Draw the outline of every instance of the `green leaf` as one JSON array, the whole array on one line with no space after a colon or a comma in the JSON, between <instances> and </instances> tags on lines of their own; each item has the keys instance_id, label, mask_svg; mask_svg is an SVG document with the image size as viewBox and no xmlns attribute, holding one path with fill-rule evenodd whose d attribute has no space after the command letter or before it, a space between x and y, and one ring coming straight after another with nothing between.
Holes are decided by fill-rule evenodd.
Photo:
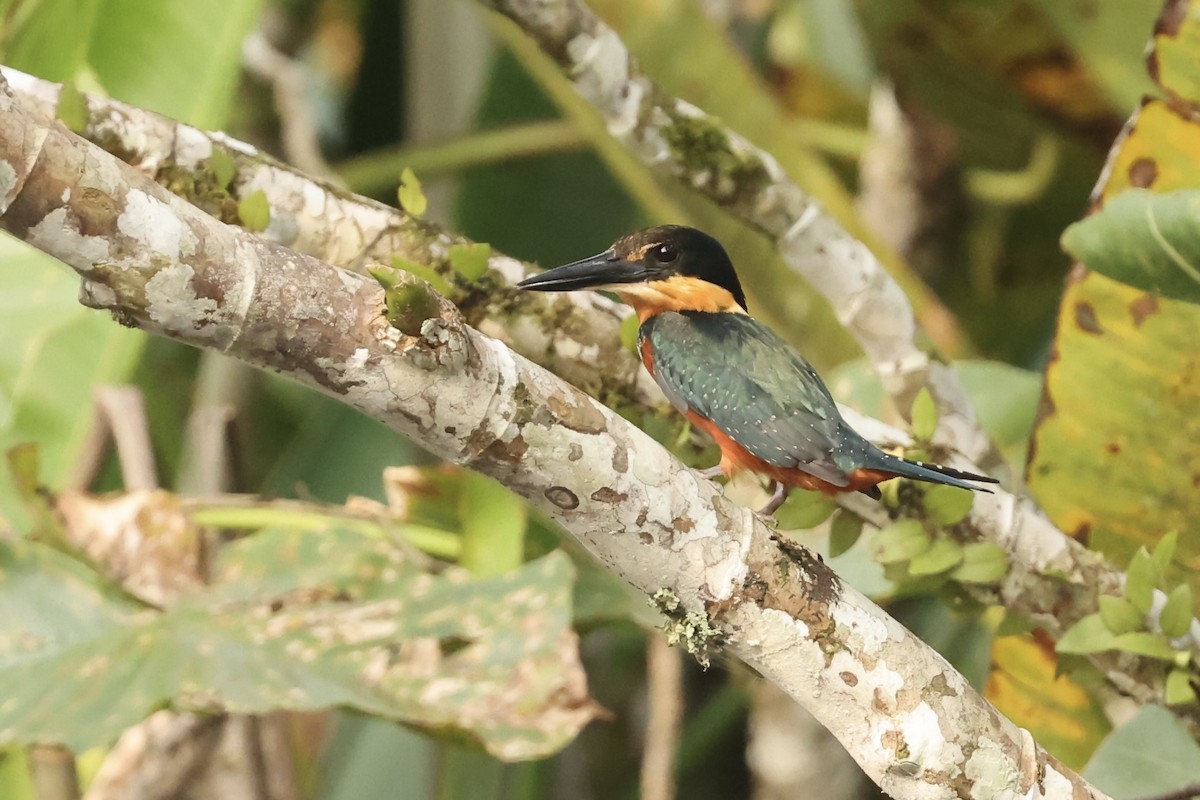
<instances>
[{"instance_id":1,"label":"green leaf","mask_svg":"<svg viewBox=\"0 0 1200 800\"><path fill-rule=\"evenodd\" d=\"M1115 647L1121 651L1165 661L1174 662L1179 652L1171 646L1163 635L1142 631L1135 631L1118 635L1114 642Z\"/></svg>"},{"instance_id":2,"label":"green leaf","mask_svg":"<svg viewBox=\"0 0 1200 800\"><path fill-rule=\"evenodd\" d=\"M909 574L914 577L940 574L958 565L963 559L963 546L951 539L941 538L934 541L927 550L911 559L908 568Z\"/></svg>"},{"instance_id":3,"label":"green leaf","mask_svg":"<svg viewBox=\"0 0 1200 800\"><path fill-rule=\"evenodd\" d=\"M931 545L931 538L920 521L909 519L897 522L890 526L879 531L873 538L871 544L872 551L877 561L885 565L908 561L927 550Z\"/></svg>"},{"instance_id":4,"label":"green leaf","mask_svg":"<svg viewBox=\"0 0 1200 800\"><path fill-rule=\"evenodd\" d=\"M452 293L452 288L445 277L429 266L397 256L392 256L392 267L409 273L423 280L443 296Z\"/></svg>"},{"instance_id":5,"label":"green leaf","mask_svg":"<svg viewBox=\"0 0 1200 800\"><path fill-rule=\"evenodd\" d=\"M985 584L998 582L1006 575L1008 567L1007 555L1002 547L991 542L974 542L963 546L963 562L952 572L952 577L960 582Z\"/></svg>"},{"instance_id":6,"label":"green leaf","mask_svg":"<svg viewBox=\"0 0 1200 800\"><path fill-rule=\"evenodd\" d=\"M1174 558L1178 544L1178 531L1171 531L1162 537L1155 545L1151 553L1160 575L1165 576Z\"/></svg>"},{"instance_id":7,"label":"green leaf","mask_svg":"<svg viewBox=\"0 0 1200 800\"><path fill-rule=\"evenodd\" d=\"M1188 632L1193 618L1193 603L1191 586L1187 584L1182 584L1175 587L1168 595L1167 600L1160 614L1159 624L1162 631L1166 636L1173 638L1183 636Z\"/></svg>"},{"instance_id":8,"label":"green leaf","mask_svg":"<svg viewBox=\"0 0 1200 800\"><path fill-rule=\"evenodd\" d=\"M626 349L632 352L635 351L640 327L640 321L636 314L630 314L621 321L619 333L622 344Z\"/></svg>"},{"instance_id":9,"label":"green leaf","mask_svg":"<svg viewBox=\"0 0 1200 800\"><path fill-rule=\"evenodd\" d=\"M1200 189L1186 189L1160 193L1134 187L1107 201L1099 211L1068 227L1061 238L1064 249L1091 269L1128 285L1175 299L1195 303L1200 302L1200 231L1195 222L1200 216Z\"/></svg>"},{"instance_id":10,"label":"green leaf","mask_svg":"<svg viewBox=\"0 0 1200 800\"><path fill-rule=\"evenodd\" d=\"M1083 772L1085 778L1113 797L1149 797L1177 790L1182 786L1200 781L1200 747L1185 728L1170 711L1156 706L1145 706L1130 720L1107 737L1094 754Z\"/></svg>"},{"instance_id":11,"label":"green leaf","mask_svg":"<svg viewBox=\"0 0 1200 800\"><path fill-rule=\"evenodd\" d=\"M789 495L786 501L775 513L775 517L781 530L790 530L811 529L827 520L837 508L836 503L817 492L794 490Z\"/></svg>"},{"instance_id":12,"label":"green leaf","mask_svg":"<svg viewBox=\"0 0 1200 800\"><path fill-rule=\"evenodd\" d=\"M240 199L237 208L239 217L244 227L250 232L262 232L268 227L271 217L269 201L264 190L260 189Z\"/></svg>"},{"instance_id":13,"label":"green leaf","mask_svg":"<svg viewBox=\"0 0 1200 800\"><path fill-rule=\"evenodd\" d=\"M210 159L210 166L218 187L222 189L228 189L237 173L237 166L232 157L223 149L219 147L214 147Z\"/></svg>"},{"instance_id":14,"label":"green leaf","mask_svg":"<svg viewBox=\"0 0 1200 800\"><path fill-rule=\"evenodd\" d=\"M477 473L466 471L461 474L462 488L459 498L459 516L462 527L463 545L460 564L477 576L492 576L517 568L521 563L524 550L524 536L527 525L528 507L524 500L493 479Z\"/></svg>"},{"instance_id":15,"label":"green leaf","mask_svg":"<svg viewBox=\"0 0 1200 800\"><path fill-rule=\"evenodd\" d=\"M410 168L406 167L402 170L398 192L398 200L402 209L409 214L415 217L420 217L426 212L428 204L427 198L424 194L419 180Z\"/></svg>"},{"instance_id":16,"label":"green leaf","mask_svg":"<svg viewBox=\"0 0 1200 800\"><path fill-rule=\"evenodd\" d=\"M929 441L933 436L937 427L938 417L935 403L927 387L923 387L916 396L913 402L911 411L912 427L913 436L919 441Z\"/></svg>"},{"instance_id":17,"label":"green leaf","mask_svg":"<svg viewBox=\"0 0 1200 800\"><path fill-rule=\"evenodd\" d=\"M223 547L212 569L213 584L159 611L112 592L85 566L36 543L0 541L0 617L8 621L0 633L0 685L22 687L0 707L0 745L33 741L62 742L76 751L104 744L162 704L243 713L345 707L429 729L473 738L503 760L540 757L559 750L594 714L594 707L580 689L583 679L570 627L572 570L568 558L556 552L498 577L474 580L460 568L428 573L409 560L407 548L393 541L332 528L318 531L266 530Z\"/></svg>"},{"instance_id":18,"label":"green leaf","mask_svg":"<svg viewBox=\"0 0 1200 800\"><path fill-rule=\"evenodd\" d=\"M863 528L863 520L856 515L840 509L833 517L830 528L829 541L829 554L831 558L835 558L849 551L857 542L861 535Z\"/></svg>"},{"instance_id":19,"label":"green leaf","mask_svg":"<svg viewBox=\"0 0 1200 800\"><path fill-rule=\"evenodd\" d=\"M931 519L941 525L952 525L964 519L970 511L973 501L973 492L968 490L946 485L935 485L925 491L923 497L923 504Z\"/></svg>"},{"instance_id":20,"label":"green leaf","mask_svg":"<svg viewBox=\"0 0 1200 800\"><path fill-rule=\"evenodd\" d=\"M107 313L84 308L78 303L79 279L58 262L5 234L0 236L0 341L5 343L0 349L0 453L18 443L38 442L42 483L53 488L61 486L74 467L89 428L91 397L96 385L126 382L148 338L144 333L115 325ZM10 482L1 477L6 468L0 464L0 515L6 516L17 528L27 527L28 517Z\"/></svg>"},{"instance_id":21,"label":"green leaf","mask_svg":"<svg viewBox=\"0 0 1200 800\"><path fill-rule=\"evenodd\" d=\"M1152 605L1154 590L1159 582L1159 572L1156 564L1145 547L1141 547L1132 558L1126 572L1125 595L1136 609L1144 614L1149 613Z\"/></svg>"},{"instance_id":22,"label":"green leaf","mask_svg":"<svg viewBox=\"0 0 1200 800\"><path fill-rule=\"evenodd\" d=\"M55 113L56 118L64 124L68 129L77 134L81 134L86 130L89 118L89 113L85 97L73 81L64 81Z\"/></svg>"},{"instance_id":23,"label":"green leaf","mask_svg":"<svg viewBox=\"0 0 1200 800\"><path fill-rule=\"evenodd\" d=\"M1110 650L1115 647L1116 637L1109 629L1098 612L1084 617L1065 632L1056 645L1057 652L1065 654L1087 654Z\"/></svg>"},{"instance_id":24,"label":"green leaf","mask_svg":"<svg viewBox=\"0 0 1200 800\"><path fill-rule=\"evenodd\" d=\"M1109 631L1115 635L1118 635L1144 628L1146 624L1146 618L1144 613L1138 611L1126 598L1107 595L1102 595L1098 598L1099 604L1099 613Z\"/></svg>"},{"instance_id":25,"label":"green leaf","mask_svg":"<svg viewBox=\"0 0 1200 800\"><path fill-rule=\"evenodd\" d=\"M474 282L486 274L491 253L490 243L472 243L470 244L455 244L450 246L448 256L451 266L469 282Z\"/></svg>"},{"instance_id":26,"label":"green leaf","mask_svg":"<svg viewBox=\"0 0 1200 800\"><path fill-rule=\"evenodd\" d=\"M1180 669L1174 669L1169 672L1165 680L1164 693L1165 702L1169 705L1182 705L1196 703L1198 698L1192 683L1196 678L1186 670Z\"/></svg>"}]
</instances>

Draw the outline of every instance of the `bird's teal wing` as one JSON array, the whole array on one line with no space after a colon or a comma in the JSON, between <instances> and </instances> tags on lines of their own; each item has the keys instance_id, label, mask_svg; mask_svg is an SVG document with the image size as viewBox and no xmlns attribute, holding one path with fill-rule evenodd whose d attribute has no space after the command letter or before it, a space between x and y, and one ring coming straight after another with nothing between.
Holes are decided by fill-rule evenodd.
<instances>
[{"instance_id":1,"label":"bird's teal wing","mask_svg":"<svg viewBox=\"0 0 1200 800\"><path fill-rule=\"evenodd\" d=\"M769 328L744 314L691 312L658 313L641 326L639 337L652 348L655 378L673 404L682 410L691 410L710 420L753 455L776 467L800 469L839 487L849 485L848 474L857 465L846 462L858 454L861 439L844 423L829 392L810 364Z\"/></svg>"}]
</instances>

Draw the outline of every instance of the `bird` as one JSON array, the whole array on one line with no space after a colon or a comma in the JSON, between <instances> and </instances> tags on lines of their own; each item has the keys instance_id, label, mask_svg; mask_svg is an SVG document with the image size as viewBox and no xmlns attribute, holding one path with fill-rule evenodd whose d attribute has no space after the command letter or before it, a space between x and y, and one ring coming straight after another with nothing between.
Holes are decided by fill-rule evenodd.
<instances>
[{"instance_id":1,"label":"bird","mask_svg":"<svg viewBox=\"0 0 1200 800\"><path fill-rule=\"evenodd\" d=\"M775 487L771 499L759 513L771 517L794 487L829 495L857 491L877 500L882 499L878 483L898 477L989 493L973 483L998 483L996 479L943 466L908 460L884 452L853 429L842 417L830 392L811 364L768 326L748 315L746 298L728 254L716 239L692 227L664 225L624 235L601 253L533 275L516 284L521 289L541 292L591 290L611 291L633 308L639 322L637 349L644 364L674 408L715 441L722 455L719 464L699 473L708 479L747 470L769 478Z\"/></svg>"}]
</instances>

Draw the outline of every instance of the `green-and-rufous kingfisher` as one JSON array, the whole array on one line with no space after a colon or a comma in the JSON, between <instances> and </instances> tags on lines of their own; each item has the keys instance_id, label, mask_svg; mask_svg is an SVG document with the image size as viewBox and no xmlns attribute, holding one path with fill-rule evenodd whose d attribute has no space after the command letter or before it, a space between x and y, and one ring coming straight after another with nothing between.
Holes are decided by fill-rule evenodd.
<instances>
[{"instance_id":1,"label":"green-and-rufous kingfisher","mask_svg":"<svg viewBox=\"0 0 1200 800\"><path fill-rule=\"evenodd\" d=\"M938 465L905 460L884 452L851 428L843 419L829 391L811 365L770 328L746 314L746 299L729 257L717 240L696 229L679 226L661 226L623 236L604 252L530 277L518 284L521 288L539 291L610 290L634 308L640 323L637 344L643 363L674 407L714 439L722 454L719 465L703 473L707 478L747 469L770 478L775 484L774 496L761 513L770 515L782 504L790 488L797 487L830 495L854 490L879 500L879 482L899 477L987 492L967 481L997 483L995 479Z\"/></svg>"}]
</instances>

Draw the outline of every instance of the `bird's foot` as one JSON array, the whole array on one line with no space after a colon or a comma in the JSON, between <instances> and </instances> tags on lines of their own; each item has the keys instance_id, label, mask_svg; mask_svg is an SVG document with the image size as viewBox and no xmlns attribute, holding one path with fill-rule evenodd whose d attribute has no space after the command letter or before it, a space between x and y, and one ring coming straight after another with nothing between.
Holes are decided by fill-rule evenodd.
<instances>
[{"instance_id":1,"label":"bird's foot","mask_svg":"<svg viewBox=\"0 0 1200 800\"><path fill-rule=\"evenodd\" d=\"M773 518L774 514L787 498L789 491L789 487L780 482L775 482L775 487L773 495L771 499L758 513L764 517Z\"/></svg>"},{"instance_id":2,"label":"bird's foot","mask_svg":"<svg viewBox=\"0 0 1200 800\"><path fill-rule=\"evenodd\" d=\"M712 479L723 476L724 474L721 464L718 464L705 470L697 470L697 473L702 477L706 479Z\"/></svg>"}]
</instances>

